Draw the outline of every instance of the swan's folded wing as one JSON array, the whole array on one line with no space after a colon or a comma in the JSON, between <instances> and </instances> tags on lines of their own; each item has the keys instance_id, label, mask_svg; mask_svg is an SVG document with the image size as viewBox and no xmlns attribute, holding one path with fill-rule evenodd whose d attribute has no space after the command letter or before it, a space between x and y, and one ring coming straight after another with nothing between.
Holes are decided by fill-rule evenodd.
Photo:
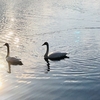
<instances>
[{"instance_id":1,"label":"swan's folded wing","mask_svg":"<svg viewBox=\"0 0 100 100\"><path fill-rule=\"evenodd\" d=\"M67 53L55 52L51 54L50 53L49 58L53 59L51 58L60 58L66 56Z\"/></svg>"},{"instance_id":2,"label":"swan's folded wing","mask_svg":"<svg viewBox=\"0 0 100 100\"><path fill-rule=\"evenodd\" d=\"M7 57L7 59L6 57L7 61L15 61L22 60L14 57Z\"/></svg>"},{"instance_id":3,"label":"swan's folded wing","mask_svg":"<svg viewBox=\"0 0 100 100\"><path fill-rule=\"evenodd\" d=\"M14 65L16 65L20 63L21 62L20 59L18 59L14 57L7 57L6 59L8 63L10 63Z\"/></svg>"}]
</instances>

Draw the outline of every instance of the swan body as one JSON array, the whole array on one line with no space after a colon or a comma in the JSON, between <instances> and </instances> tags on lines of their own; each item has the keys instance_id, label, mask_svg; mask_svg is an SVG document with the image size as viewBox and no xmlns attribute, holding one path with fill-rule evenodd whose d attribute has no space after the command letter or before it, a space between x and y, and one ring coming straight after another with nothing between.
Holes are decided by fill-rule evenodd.
<instances>
[{"instance_id":1,"label":"swan body","mask_svg":"<svg viewBox=\"0 0 100 100\"><path fill-rule=\"evenodd\" d=\"M4 46L7 46L7 52L6 61L7 61L9 65L23 65L23 63L19 60L22 60L15 57L10 57L9 54L9 50L10 52L9 48L9 44L7 43L5 43Z\"/></svg>"},{"instance_id":2,"label":"swan body","mask_svg":"<svg viewBox=\"0 0 100 100\"><path fill-rule=\"evenodd\" d=\"M6 61L12 65L23 65L21 61L19 61L21 60L14 57L6 57Z\"/></svg>"},{"instance_id":3,"label":"swan body","mask_svg":"<svg viewBox=\"0 0 100 100\"><path fill-rule=\"evenodd\" d=\"M54 59L58 58L65 57L67 53L56 52L52 52L54 53L49 54L48 58L50 59Z\"/></svg>"},{"instance_id":4,"label":"swan body","mask_svg":"<svg viewBox=\"0 0 100 100\"><path fill-rule=\"evenodd\" d=\"M44 42L46 43L42 44L47 46L47 50L44 56L44 58L52 60L58 60L66 58L70 58L69 57L65 55L68 53L57 52L54 52L48 55L49 51L49 46L48 42Z\"/></svg>"}]
</instances>

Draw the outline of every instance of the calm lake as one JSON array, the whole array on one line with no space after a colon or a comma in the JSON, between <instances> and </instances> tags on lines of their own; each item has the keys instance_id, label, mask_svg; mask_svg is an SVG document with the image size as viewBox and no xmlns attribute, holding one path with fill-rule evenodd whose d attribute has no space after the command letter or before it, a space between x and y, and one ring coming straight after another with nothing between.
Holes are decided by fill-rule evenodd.
<instances>
[{"instance_id":1,"label":"calm lake","mask_svg":"<svg viewBox=\"0 0 100 100\"><path fill-rule=\"evenodd\" d=\"M100 100L100 0L0 0L0 100ZM42 46L42 44L47 41L50 47L50 52L60 51L70 53L67 55L71 58L58 61L49 61L49 66L44 59L44 55L46 51L46 46ZM10 46L10 56L15 56L18 58L20 58L24 65L20 66L11 66L11 73L8 73L8 65L5 58L7 53L7 48L3 45L7 42Z\"/></svg>"}]
</instances>

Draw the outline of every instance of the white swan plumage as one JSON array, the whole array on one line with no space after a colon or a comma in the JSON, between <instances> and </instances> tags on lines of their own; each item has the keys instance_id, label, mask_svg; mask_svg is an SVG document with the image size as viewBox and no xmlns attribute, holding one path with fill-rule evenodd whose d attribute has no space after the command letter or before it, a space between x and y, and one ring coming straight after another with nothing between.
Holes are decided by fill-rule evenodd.
<instances>
[{"instance_id":1,"label":"white swan plumage","mask_svg":"<svg viewBox=\"0 0 100 100\"><path fill-rule=\"evenodd\" d=\"M46 45L47 46L47 50L44 56L45 59L56 60L64 59L65 58L69 58L67 55L66 57L67 53L63 52L64 53L60 52L54 52L48 55L49 51L49 46L48 42L43 42L45 43L41 46Z\"/></svg>"}]
</instances>

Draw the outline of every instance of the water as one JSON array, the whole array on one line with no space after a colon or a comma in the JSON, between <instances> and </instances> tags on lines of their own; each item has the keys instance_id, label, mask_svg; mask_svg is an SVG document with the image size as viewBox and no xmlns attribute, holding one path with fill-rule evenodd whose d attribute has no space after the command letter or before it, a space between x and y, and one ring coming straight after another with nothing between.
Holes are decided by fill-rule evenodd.
<instances>
[{"instance_id":1,"label":"water","mask_svg":"<svg viewBox=\"0 0 100 100\"><path fill-rule=\"evenodd\" d=\"M31 0L0 0L0 59L0 100L100 100L100 42L100 38L99 40L100 34L99 35L100 27L100 5L99 7L100 1L98 0L69 0L61 0L63 1L57 0L35 0L37 1ZM59 61L49 61L51 67L48 67L43 57L47 47L41 45L46 41L48 41L50 45L50 52L57 51L68 52L70 58ZM6 48L2 45L7 41L10 45L10 56L16 56L21 59L24 65L22 66L11 66L11 74L7 73L8 67L7 63L5 59L6 53Z\"/></svg>"}]
</instances>

